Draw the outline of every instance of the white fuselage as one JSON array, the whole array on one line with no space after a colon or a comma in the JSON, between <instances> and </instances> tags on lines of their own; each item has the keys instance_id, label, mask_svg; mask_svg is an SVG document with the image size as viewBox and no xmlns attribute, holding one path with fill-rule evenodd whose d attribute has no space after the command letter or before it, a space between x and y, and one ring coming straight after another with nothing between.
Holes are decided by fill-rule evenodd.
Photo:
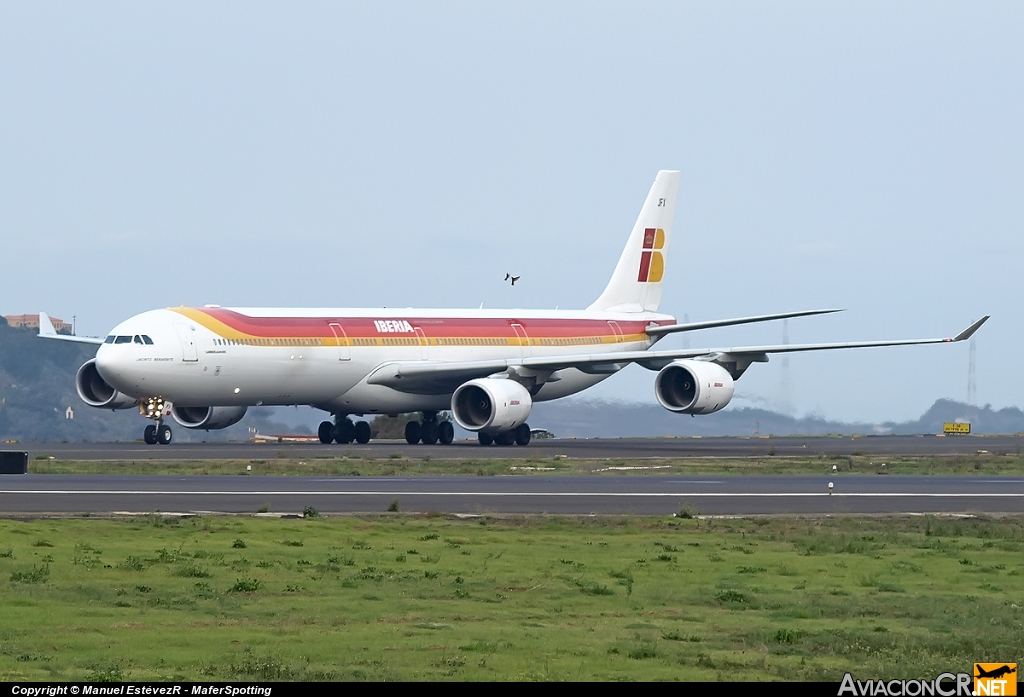
<instances>
[{"instance_id":1,"label":"white fuselage","mask_svg":"<svg viewBox=\"0 0 1024 697\"><path fill-rule=\"evenodd\" d=\"M118 325L97 352L96 368L104 380L123 394L140 399L159 396L180 406L310 405L341 414L389 413L450 409L451 388L436 393L406 392L366 381L379 368L395 362L451 363L495 359L518 359L534 355L555 356L647 350L656 340L643 332L651 324L672 324L671 316L647 312L431 310L421 309L234 309L209 307L160 309L139 314ZM610 373L592 374L568 367L538 387L533 400L544 401L573 394L604 380Z\"/></svg>"}]
</instances>

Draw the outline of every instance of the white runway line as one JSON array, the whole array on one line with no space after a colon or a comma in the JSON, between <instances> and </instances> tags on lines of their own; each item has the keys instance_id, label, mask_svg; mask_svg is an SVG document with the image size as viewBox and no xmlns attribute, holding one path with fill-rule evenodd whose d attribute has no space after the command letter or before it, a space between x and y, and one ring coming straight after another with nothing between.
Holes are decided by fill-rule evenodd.
<instances>
[{"instance_id":1,"label":"white runway line","mask_svg":"<svg viewBox=\"0 0 1024 697\"><path fill-rule=\"evenodd\" d=\"M0 495L96 495L167 496L205 496L209 495L232 496L431 496L458 497L605 497L622 498L671 497L720 497L771 498L810 497L910 498L1024 498L1024 493L971 493L849 492L845 493L811 492L740 492L736 493L718 492L484 492L372 491L181 491L135 490L0 490Z\"/></svg>"}]
</instances>

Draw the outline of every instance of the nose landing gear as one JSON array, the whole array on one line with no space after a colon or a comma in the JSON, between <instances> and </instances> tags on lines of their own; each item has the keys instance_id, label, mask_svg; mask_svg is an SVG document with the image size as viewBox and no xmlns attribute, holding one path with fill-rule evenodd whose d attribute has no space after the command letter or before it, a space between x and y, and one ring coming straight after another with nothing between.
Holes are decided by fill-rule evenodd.
<instances>
[{"instance_id":1,"label":"nose landing gear","mask_svg":"<svg viewBox=\"0 0 1024 697\"><path fill-rule=\"evenodd\" d=\"M145 444L152 445L158 444L165 445L172 443L172 432L170 427L163 423L163 416L170 413L171 403L165 401L160 397L151 397L139 401L139 413L147 418L155 420L157 424L151 424L145 427L143 436Z\"/></svg>"},{"instance_id":2,"label":"nose landing gear","mask_svg":"<svg viewBox=\"0 0 1024 697\"><path fill-rule=\"evenodd\" d=\"M166 445L172 442L173 436L171 428L165 424L159 423L147 425L144 431L144 440L146 444L153 445L157 444Z\"/></svg>"}]
</instances>

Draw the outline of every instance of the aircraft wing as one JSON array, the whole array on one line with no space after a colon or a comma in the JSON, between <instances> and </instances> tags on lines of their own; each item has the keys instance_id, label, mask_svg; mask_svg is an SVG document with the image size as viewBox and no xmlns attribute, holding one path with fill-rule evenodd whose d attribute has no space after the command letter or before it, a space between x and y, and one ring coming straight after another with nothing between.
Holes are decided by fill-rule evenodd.
<instances>
[{"instance_id":1,"label":"aircraft wing","mask_svg":"<svg viewBox=\"0 0 1024 697\"><path fill-rule=\"evenodd\" d=\"M686 358L742 364L744 368L752 362L766 362L769 354L811 351L961 342L969 338L990 318L985 316L954 337L930 339L756 346L713 349L689 349L553 356L543 356L458 362L420 361L385 363L368 376L367 383L388 386L403 392L423 394L443 394L451 392L466 381L500 373L514 373L524 377L540 374L549 381L558 370L573 368L592 374L613 373L633 362L651 370L659 370L673 361Z\"/></svg>"},{"instance_id":2,"label":"aircraft wing","mask_svg":"<svg viewBox=\"0 0 1024 697\"><path fill-rule=\"evenodd\" d=\"M721 320L717 320L669 325L651 326L646 329L647 334L653 336L679 332L684 332L710 328L722 327L808 316L835 313L843 310L837 309L822 309L754 316Z\"/></svg>"},{"instance_id":3,"label":"aircraft wing","mask_svg":"<svg viewBox=\"0 0 1024 697\"><path fill-rule=\"evenodd\" d=\"M103 343L104 339L97 337L89 337L70 335L58 334L55 330L51 321L46 313L39 312L39 331L38 336L45 338L97 345Z\"/></svg>"}]
</instances>

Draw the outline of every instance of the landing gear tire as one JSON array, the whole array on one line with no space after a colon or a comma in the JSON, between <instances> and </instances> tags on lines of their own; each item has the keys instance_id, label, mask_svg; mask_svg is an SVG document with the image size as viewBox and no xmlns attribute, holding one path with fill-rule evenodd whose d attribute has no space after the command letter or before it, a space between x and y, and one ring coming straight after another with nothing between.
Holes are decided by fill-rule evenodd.
<instances>
[{"instance_id":1,"label":"landing gear tire","mask_svg":"<svg viewBox=\"0 0 1024 697\"><path fill-rule=\"evenodd\" d=\"M531 433L530 428L527 423L523 423L513 431L516 444L520 446L524 446L528 445L531 439Z\"/></svg>"},{"instance_id":2,"label":"landing gear tire","mask_svg":"<svg viewBox=\"0 0 1024 697\"><path fill-rule=\"evenodd\" d=\"M419 422L415 421L409 421L406 426L405 431L405 437L408 444L413 445L417 444L420 440L421 432L421 427Z\"/></svg>"},{"instance_id":3,"label":"landing gear tire","mask_svg":"<svg viewBox=\"0 0 1024 697\"><path fill-rule=\"evenodd\" d=\"M364 421L360 421L354 424L354 439L360 444L367 444L371 438L371 428L368 422Z\"/></svg>"},{"instance_id":4,"label":"landing gear tire","mask_svg":"<svg viewBox=\"0 0 1024 697\"><path fill-rule=\"evenodd\" d=\"M157 444L158 441L157 436L157 429L156 425L150 424L145 427L144 432L144 442L149 445Z\"/></svg>"},{"instance_id":5,"label":"landing gear tire","mask_svg":"<svg viewBox=\"0 0 1024 697\"><path fill-rule=\"evenodd\" d=\"M336 426L335 435L335 441L339 444L349 444L354 440L355 434L355 430L354 426L350 420L346 418L339 421Z\"/></svg>"},{"instance_id":6,"label":"landing gear tire","mask_svg":"<svg viewBox=\"0 0 1024 697\"><path fill-rule=\"evenodd\" d=\"M478 442L483 446L491 446L494 442L494 438L491 434L482 432L478 432Z\"/></svg>"},{"instance_id":7,"label":"landing gear tire","mask_svg":"<svg viewBox=\"0 0 1024 697\"><path fill-rule=\"evenodd\" d=\"M443 445L450 445L454 439L454 428L452 424L446 421L438 424L438 440Z\"/></svg>"},{"instance_id":8,"label":"landing gear tire","mask_svg":"<svg viewBox=\"0 0 1024 697\"><path fill-rule=\"evenodd\" d=\"M496 444L502 446L510 446L515 444L515 431L507 431L499 434L495 437Z\"/></svg>"},{"instance_id":9,"label":"landing gear tire","mask_svg":"<svg viewBox=\"0 0 1024 697\"><path fill-rule=\"evenodd\" d=\"M435 422L426 422L421 425L421 439L424 445L435 445L439 439L439 433L438 424Z\"/></svg>"},{"instance_id":10,"label":"landing gear tire","mask_svg":"<svg viewBox=\"0 0 1024 697\"><path fill-rule=\"evenodd\" d=\"M324 421L319 425L318 432L319 441L323 444L331 444L334 440L334 433L335 429L334 424L329 421Z\"/></svg>"},{"instance_id":11,"label":"landing gear tire","mask_svg":"<svg viewBox=\"0 0 1024 697\"><path fill-rule=\"evenodd\" d=\"M159 443L166 446L172 442L172 432L170 427L166 425L161 425L157 430L157 438Z\"/></svg>"}]
</instances>

